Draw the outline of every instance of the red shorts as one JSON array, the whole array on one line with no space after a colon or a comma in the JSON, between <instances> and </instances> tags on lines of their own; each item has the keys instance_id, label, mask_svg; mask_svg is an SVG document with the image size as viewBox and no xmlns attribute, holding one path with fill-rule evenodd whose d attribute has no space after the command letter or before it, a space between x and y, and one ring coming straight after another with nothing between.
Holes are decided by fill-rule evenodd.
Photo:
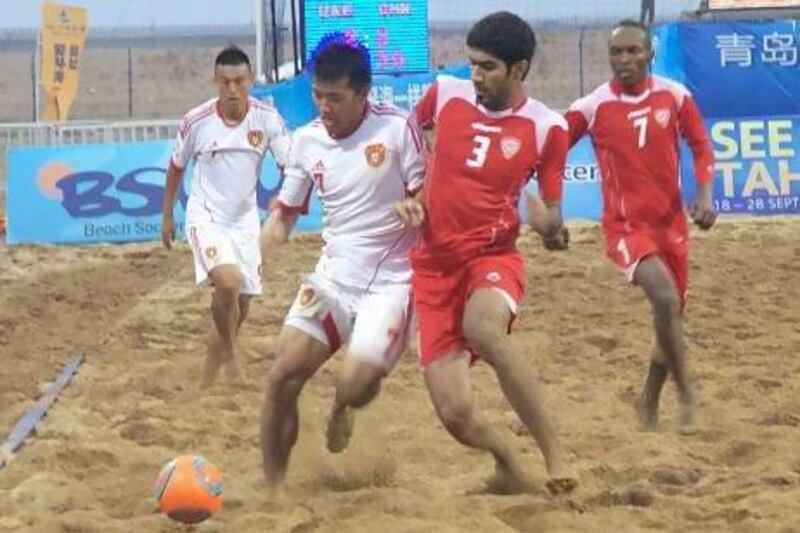
<instances>
[{"instance_id":1,"label":"red shorts","mask_svg":"<svg viewBox=\"0 0 800 533\"><path fill-rule=\"evenodd\" d=\"M524 294L525 284L524 262L521 254L515 250L501 255L479 256L454 269L444 271L415 268L412 284L419 326L419 355L421 368L425 369L433 362L451 353L468 347L462 329L463 314L468 297L478 288L496 288L507 301L512 314L512 322Z\"/></svg>"},{"instance_id":2,"label":"red shorts","mask_svg":"<svg viewBox=\"0 0 800 533\"><path fill-rule=\"evenodd\" d=\"M672 231L657 232L643 231L637 231L621 233L605 230L606 254L623 273L629 282L634 283L634 274L640 262L648 256L655 255L661 258L671 273L679 294L682 308L686 303L688 284L688 237L684 232Z\"/></svg>"}]
</instances>

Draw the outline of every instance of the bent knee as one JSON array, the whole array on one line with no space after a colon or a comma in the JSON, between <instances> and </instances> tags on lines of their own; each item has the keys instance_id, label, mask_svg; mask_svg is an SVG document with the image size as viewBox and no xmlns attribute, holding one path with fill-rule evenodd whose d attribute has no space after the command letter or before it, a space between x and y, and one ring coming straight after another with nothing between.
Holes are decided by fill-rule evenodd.
<instances>
[{"instance_id":1,"label":"bent knee","mask_svg":"<svg viewBox=\"0 0 800 533\"><path fill-rule=\"evenodd\" d=\"M214 286L215 292L225 296L238 298L243 281L243 277L240 271L236 267L226 268L218 268L212 271L211 278Z\"/></svg>"},{"instance_id":2,"label":"bent knee","mask_svg":"<svg viewBox=\"0 0 800 533\"><path fill-rule=\"evenodd\" d=\"M275 398L295 397L299 395L305 383L311 375L310 369L297 357L279 357L270 374L268 385L268 396Z\"/></svg>"},{"instance_id":3,"label":"bent knee","mask_svg":"<svg viewBox=\"0 0 800 533\"><path fill-rule=\"evenodd\" d=\"M492 358L492 354L496 351L495 348L506 340L507 333L495 324L484 322L465 320L463 324L463 329L465 338L469 346L478 352L489 363Z\"/></svg>"},{"instance_id":4,"label":"bent knee","mask_svg":"<svg viewBox=\"0 0 800 533\"><path fill-rule=\"evenodd\" d=\"M436 406L437 412L441 421L447 430L457 439L461 439L467 434L472 423L473 411L473 406L469 401L461 399L450 399L441 402Z\"/></svg>"},{"instance_id":5,"label":"bent knee","mask_svg":"<svg viewBox=\"0 0 800 533\"><path fill-rule=\"evenodd\" d=\"M337 385L337 396L342 403L354 407L360 407L371 401L377 394L382 379L385 375L384 368L363 360L348 358L345 363L340 373Z\"/></svg>"}]
</instances>

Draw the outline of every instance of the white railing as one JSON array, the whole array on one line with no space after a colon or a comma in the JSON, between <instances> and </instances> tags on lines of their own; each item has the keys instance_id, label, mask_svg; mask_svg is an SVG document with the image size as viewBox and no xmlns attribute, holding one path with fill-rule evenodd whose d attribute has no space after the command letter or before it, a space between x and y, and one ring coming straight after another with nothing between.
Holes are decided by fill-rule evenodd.
<instances>
[{"instance_id":1,"label":"white railing","mask_svg":"<svg viewBox=\"0 0 800 533\"><path fill-rule=\"evenodd\" d=\"M4 212L6 171L5 152L7 148L19 146L50 146L79 145L95 143L116 143L155 140L174 139L180 120L152 120L148 121L116 122L80 121L65 123L0 123L0 213Z\"/></svg>"},{"instance_id":2,"label":"white railing","mask_svg":"<svg viewBox=\"0 0 800 533\"><path fill-rule=\"evenodd\" d=\"M179 120L154 120L150 121L116 122L70 122L65 124L55 123L0 123L0 147L23 146L44 146L73 145L114 142L129 142L168 139L174 138L178 129Z\"/></svg>"}]
</instances>

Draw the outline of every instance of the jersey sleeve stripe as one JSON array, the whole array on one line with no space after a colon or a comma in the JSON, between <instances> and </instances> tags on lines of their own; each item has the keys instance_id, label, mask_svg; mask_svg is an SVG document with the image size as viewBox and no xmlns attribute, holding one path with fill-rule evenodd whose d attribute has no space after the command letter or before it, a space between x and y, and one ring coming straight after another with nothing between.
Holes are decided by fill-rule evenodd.
<instances>
[{"instance_id":1,"label":"jersey sleeve stripe","mask_svg":"<svg viewBox=\"0 0 800 533\"><path fill-rule=\"evenodd\" d=\"M197 114L193 116L187 116L184 122L181 126L180 131L181 135L185 138L194 126L204 119L210 116L215 112L213 106L210 108L208 108Z\"/></svg>"}]
</instances>

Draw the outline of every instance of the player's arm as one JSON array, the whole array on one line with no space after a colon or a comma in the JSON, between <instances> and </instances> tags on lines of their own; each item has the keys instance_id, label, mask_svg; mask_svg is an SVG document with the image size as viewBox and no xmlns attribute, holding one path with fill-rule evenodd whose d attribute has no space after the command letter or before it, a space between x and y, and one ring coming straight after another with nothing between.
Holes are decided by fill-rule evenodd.
<instances>
[{"instance_id":1,"label":"player's arm","mask_svg":"<svg viewBox=\"0 0 800 533\"><path fill-rule=\"evenodd\" d=\"M426 169L428 151L425 144L423 133L418 126L415 117L411 117L406 123L401 143L402 154L401 159L406 189L407 198L396 204L396 212L408 225L419 226L425 221L425 211L423 201L423 191Z\"/></svg>"},{"instance_id":2,"label":"player's arm","mask_svg":"<svg viewBox=\"0 0 800 533\"><path fill-rule=\"evenodd\" d=\"M280 171L283 172L287 165L290 153L291 141L291 137L286 128L283 119L276 111L269 124L267 130L269 137L269 142L268 147Z\"/></svg>"},{"instance_id":3,"label":"player's arm","mask_svg":"<svg viewBox=\"0 0 800 533\"><path fill-rule=\"evenodd\" d=\"M174 207L178 189L183 177L185 168L191 158L193 138L185 118L181 124L177 135L173 152L167 172L166 182L163 201L161 235L163 245L169 251L172 246L172 242L175 238Z\"/></svg>"},{"instance_id":4,"label":"player's arm","mask_svg":"<svg viewBox=\"0 0 800 533\"><path fill-rule=\"evenodd\" d=\"M714 208L713 198L714 160L713 150L706 131L701 113L693 99L687 95L684 100L679 113L679 119L681 131L691 150L693 157L693 168L697 183L697 192L695 200L690 207L690 215L694 221L701 229L706 230L711 228L715 222L717 214Z\"/></svg>"},{"instance_id":5,"label":"player's arm","mask_svg":"<svg viewBox=\"0 0 800 533\"><path fill-rule=\"evenodd\" d=\"M262 251L262 256L267 252L276 246L287 242L296 223L301 213L298 211L276 203L262 227L260 239L260 243Z\"/></svg>"},{"instance_id":6,"label":"player's arm","mask_svg":"<svg viewBox=\"0 0 800 533\"><path fill-rule=\"evenodd\" d=\"M263 262L275 247L287 242L298 219L301 214L307 214L313 182L311 178L302 166L301 159L296 153L302 144L297 142L289 152L282 186L277 198L274 200L270 214L263 224L260 239L260 244Z\"/></svg>"},{"instance_id":7,"label":"player's arm","mask_svg":"<svg viewBox=\"0 0 800 533\"><path fill-rule=\"evenodd\" d=\"M570 107L565 116L568 127L568 148L573 146L588 132L589 121L586 116L585 112L580 109L582 102L578 101Z\"/></svg>"},{"instance_id":8,"label":"player's arm","mask_svg":"<svg viewBox=\"0 0 800 533\"><path fill-rule=\"evenodd\" d=\"M563 178L568 148L568 135L566 129L554 124L549 130L542 151L542 158L537 174L539 189L539 197L529 197L531 224L532 228L540 234L547 249L559 250L568 248L569 235L562 218L561 203L563 187Z\"/></svg>"}]
</instances>

